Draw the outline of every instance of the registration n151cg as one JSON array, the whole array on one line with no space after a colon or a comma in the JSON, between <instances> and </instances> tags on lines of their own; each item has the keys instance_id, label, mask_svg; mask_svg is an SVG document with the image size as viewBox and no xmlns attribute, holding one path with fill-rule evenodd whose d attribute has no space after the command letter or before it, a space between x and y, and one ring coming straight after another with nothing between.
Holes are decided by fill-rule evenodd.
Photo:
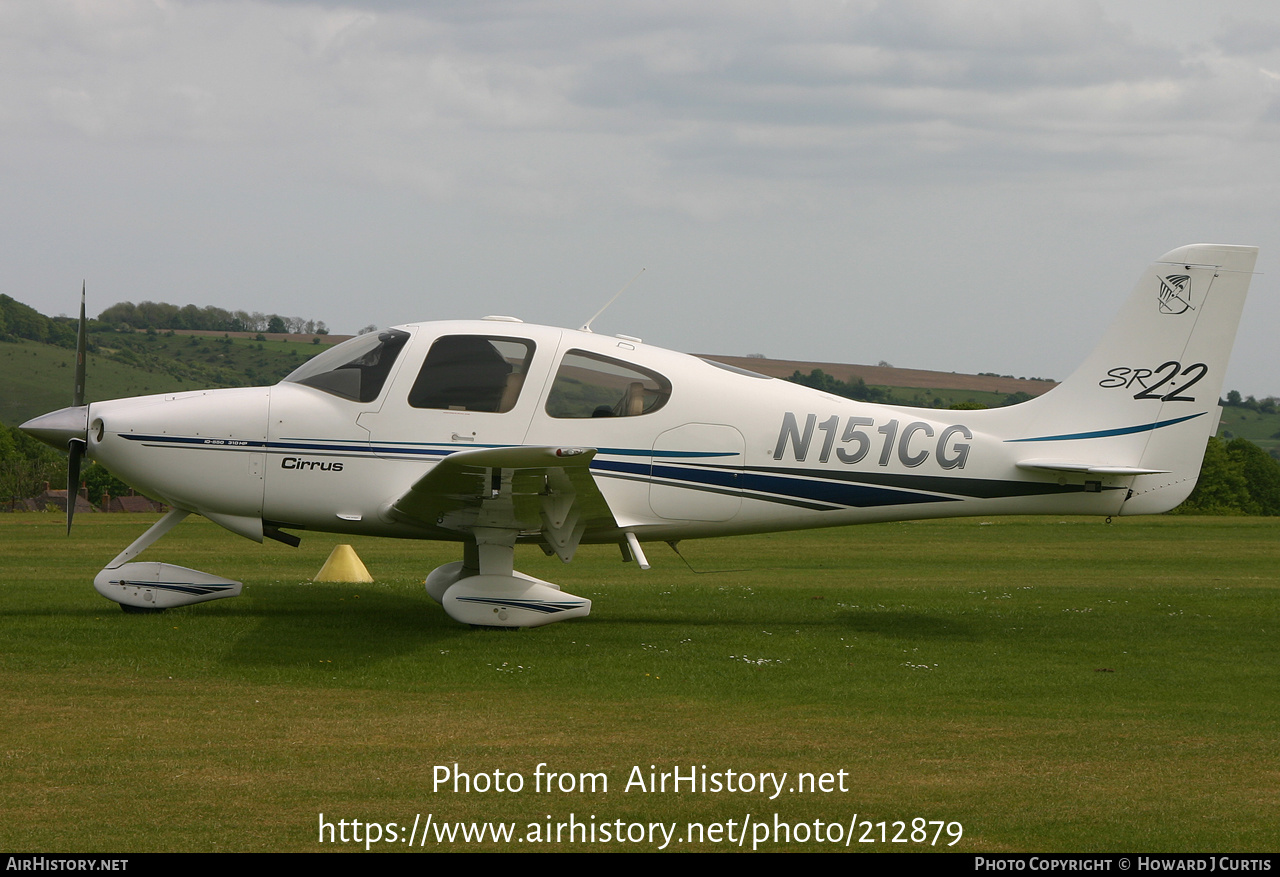
<instances>
[{"instance_id":1,"label":"registration n151cg","mask_svg":"<svg viewBox=\"0 0 1280 877\"><path fill-rule=\"evenodd\" d=\"M969 428L960 424L949 425L936 432L934 425L924 421L911 421L902 427L898 418L890 419L877 427L874 418L862 416L848 416L842 428L840 415L831 415L819 423L815 414L808 414L802 430L794 412L785 412L773 455L775 460L782 460L790 443L794 460L801 462L807 460L814 437L815 427L824 433L817 460L823 463L830 461L833 450L839 462L851 465L859 463L878 445L878 465L884 467L889 465L895 454L902 465L911 468L918 467L931 458L944 470L963 468L967 460L973 435Z\"/></svg>"}]
</instances>

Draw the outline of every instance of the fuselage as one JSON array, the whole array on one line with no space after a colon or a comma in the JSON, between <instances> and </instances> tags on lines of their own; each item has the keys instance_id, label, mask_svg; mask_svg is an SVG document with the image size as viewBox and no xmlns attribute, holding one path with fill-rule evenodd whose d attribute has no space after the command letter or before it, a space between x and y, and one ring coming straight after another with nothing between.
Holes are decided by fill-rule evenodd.
<instances>
[{"instance_id":1,"label":"fuselage","mask_svg":"<svg viewBox=\"0 0 1280 877\"><path fill-rule=\"evenodd\" d=\"M411 324L339 344L273 387L201 391L95 403L89 408L88 455L134 486L178 508L200 513L252 539L282 528L414 538L459 539L453 530L396 519L390 505L442 458L458 451L489 447L572 446L598 449L590 468L615 522L584 533L583 542L617 541L624 530L646 539L674 539L915 518L1016 512L1114 514L1132 478L1028 471L1017 467L1019 448L1007 440L1021 419L1005 412L928 410L862 403L720 365L625 338L500 320Z\"/></svg>"}]
</instances>

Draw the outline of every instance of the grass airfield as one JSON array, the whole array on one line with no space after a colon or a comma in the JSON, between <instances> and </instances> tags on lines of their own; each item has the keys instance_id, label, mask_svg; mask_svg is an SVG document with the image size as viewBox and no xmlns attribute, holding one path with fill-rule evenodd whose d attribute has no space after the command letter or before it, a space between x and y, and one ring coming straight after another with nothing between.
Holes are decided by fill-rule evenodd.
<instances>
[{"instance_id":1,"label":"grass airfield","mask_svg":"<svg viewBox=\"0 0 1280 877\"><path fill-rule=\"evenodd\" d=\"M92 576L156 518L147 515L80 515L69 539L58 515L0 515L4 587L0 592L0 837L9 851L70 852L364 850L364 844L318 844L318 819L370 822L513 821L518 835L552 820L652 822L729 822L858 822L853 850L1050 851L1275 851L1280 848L1280 651L1280 519L1162 517L1127 519L1006 518L921 522L681 543L694 572L662 544L647 547L653 570L620 563L616 546L589 546L567 567L529 547L517 551L517 567L595 601L591 618L518 633L473 630L451 622L421 588L426 571L459 555L455 545L353 539L375 585L311 584L337 537L305 533L301 549L246 542L201 519L189 519L142 556L242 579L245 596L147 616L127 616L92 591ZM847 772L847 792L713 793L624 791L635 765L656 771ZM433 791L436 765L454 765L470 774L519 771L526 783L520 793ZM958 844L880 843L880 824L919 818L963 824ZM556 772L604 772L609 792L535 792L532 777L539 762ZM425 849L649 850L648 843L495 843L428 844ZM736 849L724 842L674 843L668 849ZM836 845L812 842L759 848L828 851Z\"/></svg>"}]
</instances>

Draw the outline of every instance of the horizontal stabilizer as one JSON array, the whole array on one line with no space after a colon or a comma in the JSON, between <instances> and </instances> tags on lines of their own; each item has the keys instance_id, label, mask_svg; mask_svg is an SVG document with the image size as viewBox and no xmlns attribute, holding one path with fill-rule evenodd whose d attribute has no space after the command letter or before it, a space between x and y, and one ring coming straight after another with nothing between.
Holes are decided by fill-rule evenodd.
<instances>
[{"instance_id":1,"label":"horizontal stabilizer","mask_svg":"<svg viewBox=\"0 0 1280 877\"><path fill-rule=\"evenodd\" d=\"M1121 476L1129 476L1155 474L1167 474L1169 470L1152 469L1129 466L1111 466L1067 461L1047 460L1036 459L1016 462L1016 466L1021 469L1030 470L1043 470L1090 474Z\"/></svg>"}]
</instances>

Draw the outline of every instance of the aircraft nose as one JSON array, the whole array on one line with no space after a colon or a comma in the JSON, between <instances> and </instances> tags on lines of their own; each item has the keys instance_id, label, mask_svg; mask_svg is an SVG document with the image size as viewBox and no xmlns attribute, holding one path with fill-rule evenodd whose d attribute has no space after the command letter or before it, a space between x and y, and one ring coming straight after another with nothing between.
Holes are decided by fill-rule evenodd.
<instances>
[{"instance_id":1,"label":"aircraft nose","mask_svg":"<svg viewBox=\"0 0 1280 877\"><path fill-rule=\"evenodd\" d=\"M89 405L83 405L64 408L32 419L22 424L19 428L36 439L55 448L65 451L70 441L76 439L87 441Z\"/></svg>"}]
</instances>

